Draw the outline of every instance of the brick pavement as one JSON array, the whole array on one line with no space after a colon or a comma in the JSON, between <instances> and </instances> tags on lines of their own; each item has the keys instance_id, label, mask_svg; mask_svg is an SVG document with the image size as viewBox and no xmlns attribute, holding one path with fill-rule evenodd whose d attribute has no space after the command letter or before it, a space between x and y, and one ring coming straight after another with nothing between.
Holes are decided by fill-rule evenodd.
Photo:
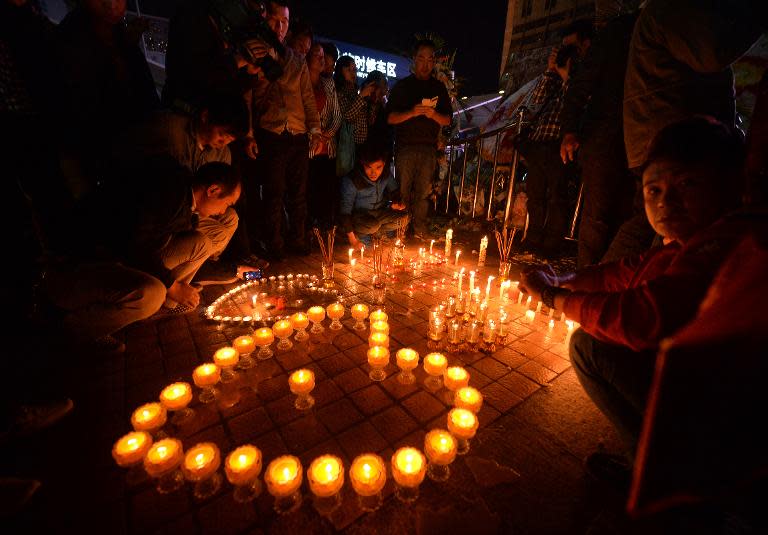
<instances>
[{"instance_id":1,"label":"brick pavement","mask_svg":"<svg viewBox=\"0 0 768 535\"><path fill-rule=\"evenodd\" d=\"M526 523L513 520L499 497L520 492L517 473L526 474L518 451L510 452L510 444L530 448L509 435L509 417L526 401L561 378L572 384L563 323L551 333L542 314L533 325L521 323L523 308L515 308L510 338L493 353L467 352L448 354L449 365L464 365L471 375L470 385L479 388L486 398L479 415L480 429L468 456L456 458L450 480L440 485L425 479L418 503L409 507L393 499L391 480L385 488L386 503L378 512L366 514L359 510L349 484L345 484L342 507L327 519L315 513L304 482L304 505L294 513L280 518L270 510L274 499L265 492L254 504L240 505L232 500L232 487L225 483L216 495L202 502L193 498L190 485L171 495L159 495L150 481L128 485L124 470L115 467L110 455L111 443L130 429L129 415L137 405L156 399L162 387L175 380L190 381L193 367L210 360L214 351L250 329L244 326L218 327L195 314L173 317L156 317L126 329L127 354L114 359L95 362L66 379L78 393L78 410L59 448L70 456L59 459L49 453L41 469L57 474L48 492L49 505L67 521L58 527L96 524L111 533L194 533L327 532L337 530L356 532L432 532L448 518L465 516L492 530ZM399 275L383 295L370 287L370 268L358 265L351 273L345 255L337 254L336 279L348 307L358 302L383 304L390 317L392 357L386 381L375 383L368 378L366 356L368 331L354 331L348 308L343 330L325 332L257 364L222 394L241 397L238 403L229 408L192 402L197 416L179 429L168 428L169 433L182 439L185 449L200 441L216 441L224 455L242 443L251 442L263 451L265 465L276 456L289 453L299 456L305 468L317 454L334 453L348 464L357 454L373 450L388 460L395 448L405 445L423 446L424 433L434 427L444 428L448 407L441 392L432 393L423 388L424 369L416 369L417 383L405 387L396 381L395 350L408 346L425 356L428 309L453 291L453 265L436 266L418 274ZM287 383L288 373L299 367L311 368L316 375L315 408L303 414L294 409ZM320 260L314 256L273 266L271 273L318 273ZM547 439L525 427L533 443L569 450L551 436ZM210 302L223 290L219 287L208 287L203 298ZM568 452L568 473L572 479L579 461ZM489 460L513 470L471 464L472 460ZM506 473L508 478L490 487L484 483ZM36 451L29 447L21 462L29 462ZM496 272L490 264L477 280Z\"/></svg>"}]
</instances>

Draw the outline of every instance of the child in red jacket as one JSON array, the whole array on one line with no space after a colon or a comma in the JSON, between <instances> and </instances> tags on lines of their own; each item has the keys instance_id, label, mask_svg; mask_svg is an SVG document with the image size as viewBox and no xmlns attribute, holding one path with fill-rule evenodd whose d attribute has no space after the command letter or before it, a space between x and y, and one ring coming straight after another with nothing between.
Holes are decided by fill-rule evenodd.
<instances>
[{"instance_id":1,"label":"child in red jacket","mask_svg":"<svg viewBox=\"0 0 768 535\"><path fill-rule=\"evenodd\" d=\"M524 272L520 286L523 290L581 324L581 328L571 338L570 354L577 376L594 402L611 421L633 450L638 437L659 343L692 319L720 265L751 223L747 218L722 216L738 206L742 190L741 172L743 156L742 142L721 124L702 117L675 123L662 130L651 145L643 173L643 192L647 217L654 230L664 238L664 246L651 250L639 257L587 268L575 273L557 275L550 268Z\"/></svg>"}]
</instances>

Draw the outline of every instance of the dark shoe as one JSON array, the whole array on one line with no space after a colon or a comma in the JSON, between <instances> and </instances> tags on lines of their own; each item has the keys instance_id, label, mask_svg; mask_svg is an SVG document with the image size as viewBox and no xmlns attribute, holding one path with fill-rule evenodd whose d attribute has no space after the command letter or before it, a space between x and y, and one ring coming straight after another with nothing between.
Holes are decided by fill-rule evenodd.
<instances>
[{"instance_id":1,"label":"dark shoe","mask_svg":"<svg viewBox=\"0 0 768 535\"><path fill-rule=\"evenodd\" d=\"M236 270L230 263L219 261L213 261L209 260L204 263L194 278L194 282L200 286L211 285L219 285L230 284L238 281Z\"/></svg>"},{"instance_id":2,"label":"dark shoe","mask_svg":"<svg viewBox=\"0 0 768 535\"><path fill-rule=\"evenodd\" d=\"M175 315L181 315L193 312L197 309L192 307L180 304L174 307L170 307L162 306L156 315L160 316Z\"/></svg>"},{"instance_id":3,"label":"dark shoe","mask_svg":"<svg viewBox=\"0 0 768 535\"><path fill-rule=\"evenodd\" d=\"M0 478L0 517L6 517L17 513L23 509L41 485L40 481L32 479L25 479L9 477Z\"/></svg>"},{"instance_id":4,"label":"dark shoe","mask_svg":"<svg viewBox=\"0 0 768 535\"><path fill-rule=\"evenodd\" d=\"M620 492L625 493L629 491L632 475L632 467L630 462L624 456L600 452L596 452L588 456L585 462L585 466L587 473L597 480L610 485Z\"/></svg>"},{"instance_id":5,"label":"dark shoe","mask_svg":"<svg viewBox=\"0 0 768 535\"><path fill-rule=\"evenodd\" d=\"M9 438L24 437L39 431L52 425L60 420L72 410L74 405L72 400L68 398L56 400L42 403L23 405L19 408L14 418L8 431L5 433L3 438Z\"/></svg>"}]
</instances>

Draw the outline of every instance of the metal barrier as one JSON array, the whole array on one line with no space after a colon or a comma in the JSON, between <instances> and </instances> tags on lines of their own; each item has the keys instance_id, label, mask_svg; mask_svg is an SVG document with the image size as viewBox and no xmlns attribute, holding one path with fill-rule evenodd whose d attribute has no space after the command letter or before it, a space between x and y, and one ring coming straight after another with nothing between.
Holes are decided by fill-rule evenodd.
<instances>
[{"instance_id":1,"label":"metal barrier","mask_svg":"<svg viewBox=\"0 0 768 535\"><path fill-rule=\"evenodd\" d=\"M487 199L486 219L490 221L494 220L493 213L494 195L498 166L498 156L502 135L513 130L516 135L520 133L525 123L526 108L520 107L513 122L500 128L461 140L452 140L447 143L448 161L447 183L445 205L445 214L449 213L452 190L452 175L454 164L455 156L460 146L463 151L463 159L459 189L457 215L461 216L461 208L464 196L468 153L468 149L474 145L477 150L477 169L475 175L475 182L472 195L472 218L475 218L476 207L480 188L483 140L490 138L495 138L492 172ZM504 217L504 227L509 227L514 196L515 177L519 161L519 152L515 149L512 159Z\"/></svg>"}]
</instances>

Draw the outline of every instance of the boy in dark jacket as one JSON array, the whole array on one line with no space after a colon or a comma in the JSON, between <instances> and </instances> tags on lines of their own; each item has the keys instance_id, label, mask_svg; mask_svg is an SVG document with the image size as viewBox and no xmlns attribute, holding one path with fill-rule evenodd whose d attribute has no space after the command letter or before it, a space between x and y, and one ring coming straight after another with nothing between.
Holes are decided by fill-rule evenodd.
<instances>
[{"instance_id":1,"label":"boy in dark jacket","mask_svg":"<svg viewBox=\"0 0 768 535\"><path fill-rule=\"evenodd\" d=\"M380 232L392 231L407 224L408 218L403 204L389 202L390 198L399 191L399 185L385 162L389 161L387 148L373 144L363 144L358 151L358 164L351 173L342 178L341 191L340 212L342 227L352 247L358 249L364 245L370 245L371 236Z\"/></svg>"}]
</instances>

